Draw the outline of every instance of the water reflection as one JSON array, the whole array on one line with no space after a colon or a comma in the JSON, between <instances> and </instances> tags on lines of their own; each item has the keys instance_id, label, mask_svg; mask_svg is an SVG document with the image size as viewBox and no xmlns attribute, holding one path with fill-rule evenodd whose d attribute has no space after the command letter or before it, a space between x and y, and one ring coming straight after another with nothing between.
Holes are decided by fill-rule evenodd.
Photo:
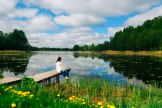
<instances>
[{"instance_id":1,"label":"water reflection","mask_svg":"<svg viewBox=\"0 0 162 108\"><path fill-rule=\"evenodd\" d=\"M62 57L62 62L64 67L68 67L71 68L70 74L69 74L72 79L75 80L78 78L85 78L87 77L99 79L103 79L106 77L110 79L110 80L115 79L116 82L122 79L125 84L127 81L131 82L133 78L134 79L136 84L138 83L142 84L144 82L145 84L157 82L159 83L159 87L162 83L162 58L155 57L149 56L124 55L114 55L102 54L96 53L98 54L90 53L76 53L68 51L37 51L35 52L31 52L30 54L14 55L0 55L0 69L3 73L4 77L18 77L23 78L25 74L25 76L32 76L33 74L37 74L56 69L56 61L59 55L60 56ZM64 80L64 78L61 74L60 79L60 81Z\"/></svg>"},{"instance_id":2,"label":"water reflection","mask_svg":"<svg viewBox=\"0 0 162 108\"><path fill-rule=\"evenodd\" d=\"M10 55L0 55L0 70L2 73L5 72L11 72L16 76L22 74L26 71L27 67L27 66L29 62L30 57L34 55L36 53L29 53L31 54L26 54Z\"/></svg>"},{"instance_id":3,"label":"water reflection","mask_svg":"<svg viewBox=\"0 0 162 108\"><path fill-rule=\"evenodd\" d=\"M151 83L151 84L155 83L155 82L159 84L159 86L162 85L162 58L155 57L149 56L125 55L115 55L99 54L95 54L91 53L87 54L86 53L82 54L78 53L74 53L73 56L76 58L82 57L86 58L90 58L95 59L93 58L103 59L104 61L109 63L110 68L113 67L115 72L118 73L124 77L128 78L129 79L133 79L133 77L137 79L137 80L141 80L146 84Z\"/></svg>"}]
</instances>

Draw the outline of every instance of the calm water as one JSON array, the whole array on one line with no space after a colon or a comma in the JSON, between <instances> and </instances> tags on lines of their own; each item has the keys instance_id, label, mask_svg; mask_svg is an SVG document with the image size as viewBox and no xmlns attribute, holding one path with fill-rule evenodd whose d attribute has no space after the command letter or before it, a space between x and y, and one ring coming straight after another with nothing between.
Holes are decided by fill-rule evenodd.
<instances>
[{"instance_id":1,"label":"calm water","mask_svg":"<svg viewBox=\"0 0 162 108\"><path fill-rule=\"evenodd\" d=\"M4 77L17 77L21 78L25 76L32 76L33 74L37 74L56 69L55 63L59 55L60 56L62 57L62 62L64 67L70 67L71 69L70 74L69 74L72 79L83 78L89 77L92 78L100 79L109 78L110 80L115 79L116 82L120 80L124 83L128 82L132 84L138 84L136 85L155 83L153 82L159 83L159 86L162 85L162 58L155 57L151 56L123 55L112 55L97 53L99 54L89 53L91 52L83 53L76 53L68 51L40 51L36 52L30 52L29 54L13 55L0 55L0 69L3 73ZM60 78L61 82L64 78L61 74ZM53 81L54 83L54 78Z\"/></svg>"}]
</instances>

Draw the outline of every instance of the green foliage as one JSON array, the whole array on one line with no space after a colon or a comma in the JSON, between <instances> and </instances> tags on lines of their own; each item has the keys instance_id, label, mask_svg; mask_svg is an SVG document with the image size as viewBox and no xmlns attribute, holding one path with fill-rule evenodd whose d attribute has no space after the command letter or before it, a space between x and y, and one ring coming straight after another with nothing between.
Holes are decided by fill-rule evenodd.
<instances>
[{"instance_id":1,"label":"green foliage","mask_svg":"<svg viewBox=\"0 0 162 108\"><path fill-rule=\"evenodd\" d=\"M3 76L1 70L0 73L0 79L3 78L5 77Z\"/></svg>"},{"instance_id":2,"label":"green foliage","mask_svg":"<svg viewBox=\"0 0 162 108\"><path fill-rule=\"evenodd\" d=\"M19 84L19 87L24 91L31 91L36 89L37 87L37 82L35 82L33 78L23 77L25 78L22 78Z\"/></svg>"},{"instance_id":3,"label":"green foliage","mask_svg":"<svg viewBox=\"0 0 162 108\"><path fill-rule=\"evenodd\" d=\"M80 50L84 51L88 51L88 50L92 51L96 50L94 51L112 50L125 51L129 50L130 51L152 51L161 50L162 42L162 17L161 16L157 17L156 17L152 20L148 20L143 23L143 25L139 25L135 28L132 26L127 27L122 30L116 32L114 36L115 37L111 37L110 35L110 41L106 41L102 44L99 44L95 46L93 45L95 44L91 45L90 44L90 48L87 48L87 45L81 46L80 49ZM80 47L78 46L77 46L78 48ZM81 48L82 47L82 50Z\"/></svg>"}]
</instances>

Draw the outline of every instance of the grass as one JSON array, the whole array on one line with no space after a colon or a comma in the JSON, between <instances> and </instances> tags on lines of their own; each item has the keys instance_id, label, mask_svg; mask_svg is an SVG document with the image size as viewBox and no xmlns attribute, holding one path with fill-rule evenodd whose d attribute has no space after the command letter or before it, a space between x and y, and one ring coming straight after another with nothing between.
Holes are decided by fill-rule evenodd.
<instances>
[{"instance_id":1,"label":"grass","mask_svg":"<svg viewBox=\"0 0 162 108\"><path fill-rule=\"evenodd\" d=\"M26 77L26 82L25 80L21 82L18 86L14 86L0 85L0 107L3 108L17 107L18 108L45 108L43 107L50 108L88 108L90 107L95 108L148 108L161 108L162 104L162 92L160 87L160 89L156 88L157 86L155 83L155 88L148 87L144 90L142 86L140 87L131 86L130 84L124 85L120 82L116 85L114 81L114 80L105 79L101 80L92 79L88 78L84 79L79 79L75 81L72 81L71 78L66 82L61 83L63 84L50 85L46 87L43 86L37 87L37 83L32 80L28 81Z\"/></svg>"},{"instance_id":2,"label":"grass","mask_svg":"<svg viewBox=\"0 0 162 108\"><path fill-rule=\"evenodd\" d=\"M15 54L28 53L26 51L22 51L14 50L2 50L1 49L0 54Z\"/></svg>"}]
</instances>

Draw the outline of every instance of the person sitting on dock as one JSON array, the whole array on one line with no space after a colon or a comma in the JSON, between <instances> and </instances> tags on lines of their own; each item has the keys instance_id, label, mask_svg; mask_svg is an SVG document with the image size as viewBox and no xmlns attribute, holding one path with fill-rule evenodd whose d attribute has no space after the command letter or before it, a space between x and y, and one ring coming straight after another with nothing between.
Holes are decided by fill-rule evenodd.
<instances>
[{"instance_id":1,"label":"person sitting on dock","mask_svg":"<svg viewBox=\"0 0 162 108\"><path fill-rule=\"evenodd\" d=\"M61 59L63 58L59 57L58 58L56 62L56 71L60 73L60 72L64 74L62 75L66 78L64 79L69 79L67 76L67 71L62 65Z\"/></svg>"}]
</instances>

